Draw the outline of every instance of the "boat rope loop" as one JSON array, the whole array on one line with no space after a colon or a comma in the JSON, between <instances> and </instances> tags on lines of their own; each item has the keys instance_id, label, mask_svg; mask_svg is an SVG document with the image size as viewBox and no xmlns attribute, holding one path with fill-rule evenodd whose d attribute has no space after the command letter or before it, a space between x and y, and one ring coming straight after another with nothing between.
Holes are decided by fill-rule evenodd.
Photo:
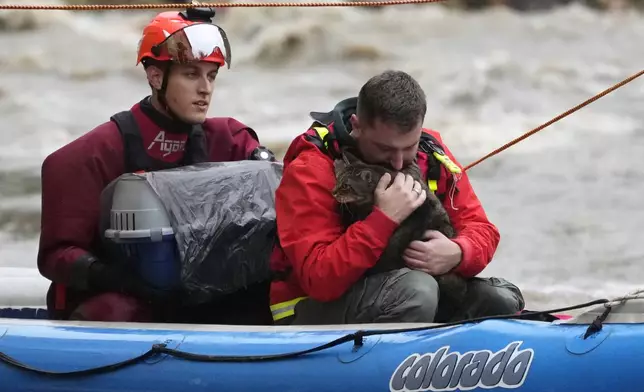
<instances>
[{"instance_id":1,"label":"boat rope loop","mask_svg":"<svg viewBox=\"0 0 644 392\"><path fill-rule=\"evenodd\" d=\"M499 153L538 132L552 124L577 111L602 97L623 86L644 74L644 70L643 70L635 74L609 88L596 95L582 103L570 109L549 121L528 132L486 155L474 162L466 166L464 169L466 171L487 159Z\"/></svg>"},{"instance_id":2,"label":"boat rope loop","mask_svg":"<svg viewBox=\"0 0 644 392\"><path fill-rule=\"evenodd\" d=\"M590 324L585 333L583 337L584 340L597 333L601 331L603 327L603 323L607 318L614 307L624 305L629 299L633 299L642 298L644 295L644 289L638 289L625 296L606 303L604 303L605 309L601 314L597 316L595 320Z\"/></svg>"},{"instance_id":3,"label":"boat rope loop","mask_svg":"<svg viewBox=\"0 0 644 392\"><path fill-rule=\"evenodd\" d=\"M304 350L278 354L258 355L244 355L236 356L197 354L169 348L164 344L154 344L147 352L127 360L108 365L79 370L64 372L45 370L32 367L17 360L0 351L0 362L27 372L35 373L46 377L63 378L88 376L113 371L137 364L159 355L166 355L177 358L190 361L219 363L226 362L261 362L290 359L332 348L352 341L355 349L359 349L364 343L364 339L369 336L405 333L432 330L491 320L530 319L535 320L537 316L553 316L551 314L603 304L609 309L616 304L624 303L628 300L642 298L642 290L633 294L624 296L613 300L605 299L599 299L584 303L556 309L541 311L527 311L518 314L480 317L461 321L417 327L394 329L371 330L367 331L361 330L343 336L328 343ZM594 323L589 326L588 336L592 334L599 326Z\"/></svg>"},{"instance_id":4,"label":"boat rope loop","mask_svg":"<svg viewBox=\"0 0 644 392\"><path fill-rule=\"evenodd\" d=\"M79 11L114 10L168 9L181 9L201 7L226 8L285 7L376 7L399 5L422 4L444 2L448 0L389 0L387 1L350 1L346 2L342 1L326 2L245 2L233 3L219 2L215 3L199 2L194 2L191 4L180 3L162 4L99 4L95 5L79 4L42 4L38 5L20 4L0 4L0 9L7 9L14 10L18 9L29 10L56 10Z\"/></svg>"}]
</instances>

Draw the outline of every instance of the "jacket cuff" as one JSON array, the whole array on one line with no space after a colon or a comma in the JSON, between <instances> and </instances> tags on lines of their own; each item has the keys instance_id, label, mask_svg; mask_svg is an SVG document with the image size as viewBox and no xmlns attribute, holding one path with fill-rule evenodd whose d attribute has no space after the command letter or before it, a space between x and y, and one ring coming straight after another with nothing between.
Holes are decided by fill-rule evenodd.
<instances>
[{"instance_id":1,"label":"jacket cuff","mask_svg":"<svg viewBox=\"0 0 644 392\"><path fill-rule=\"evenodd\" d=\"M73 261L70 269L69 280L68 284L72 287L79 290L88 290L89 274L90 266L99 259L88 253L87 253L80 256Z\"/></svg>"},{"instance_id":2,"label":"jacket cuff","mask_svg":"<svg viewBox=\"0 0 644 392\"><path fill-rule=\"evenodd\" d=\"M461 247L462 254L460 262L452 271L461 276L466 277L472 277L478 274L477 268L476 264L472 258L474 253L472 245L468 238L462 237L458 237L451 240Z\"/></svg>"},{"instance_id":3,"label":"jacket cuff","mask_svg":"<svg viewBox=\"0 0 644 392\"><path fill-rule=\"evenodd\" d=\"M398 227L398 223L392 220L383 212L378 207L374 207L371 213L363 222L369 227L371 228L373 238L381 242L385 247L391 236Z\"/></svg>"}]
</instances>

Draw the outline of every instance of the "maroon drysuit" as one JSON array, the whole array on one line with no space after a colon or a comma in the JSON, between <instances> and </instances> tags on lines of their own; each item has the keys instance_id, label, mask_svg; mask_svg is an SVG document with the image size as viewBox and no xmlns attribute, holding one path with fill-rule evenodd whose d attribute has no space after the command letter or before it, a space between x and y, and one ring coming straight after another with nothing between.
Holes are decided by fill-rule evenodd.
<instances>
[{"instance_id":1,"label":"maroon drysuit","mask_svg":"<svg viewBox=\"0 0 644 392\"><path fill-rule=\"evenodd\" d=\"M100 293L88 286L88 268L93 256L101 260L99 228L101 191L112 181L124 173L139 170L154 170L201 161L234 161L248 159L259 144L257 136L252 129L232 118L226 117L208 119L202 124L199 143L195 142L196 136L189 132L175 132L161 125L173 122L154 110L147 98L132 106L130 120L134 119L139 130L126 132L113 121L104 123L49 155L42 164L42 224L37 266L41 274L52 281L47 297L47 306L51 318L67 319L71 317L99 321L153 321L143 302L119 293ZM189 148L200 144L202 148Z\"/></svg>"}]
</instances>

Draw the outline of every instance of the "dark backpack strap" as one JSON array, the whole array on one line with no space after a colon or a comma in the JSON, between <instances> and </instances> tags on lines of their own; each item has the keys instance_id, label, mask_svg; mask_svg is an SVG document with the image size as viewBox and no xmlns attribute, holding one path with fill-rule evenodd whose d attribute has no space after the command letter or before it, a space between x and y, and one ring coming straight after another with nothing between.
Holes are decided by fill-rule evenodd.
<instances>
[{"instance_id":1,"label":"dark backpack strap","mask_svg":"<svg viewBox=\"0 0 644 392\"><path fill-rule=\"evenodd\" d=\"M427 179L437 181L440 179L441 173L441 163L437 160L433 154L435 152L444 153L437 139L433 136L425 132L422 132L419 145L419 150L423 152L427 155L427 161L428 165L427 174Z\"/></svg>"},{"instance_id":2,"label":"dark backpack strap","mask_svg":"<svg viewBox=\"0 0 644 392\"><path fill-rule=\"evenodd\" d=\"M179 164L174 164L161 161L151 158L148 154L142 140L139 127L134 116L131 111L123 111L113 115L110 119L116 123L123 140L126 172L135 172L140 170L151 171L174 168L180 166L189 165L208 161L208 154L205 133L201 125L195 125L189 135L186 144L184 157Z\"/></svg>"},{"instance_id":3,"label":"dark backpack strap","mask_svg":"<svg viewBox=\"0 0 644 392\"><path fill-rule=\"evenodd\" d=\"M114 114L110 119L116 123L123 140L125 164L125 172L135 172L139 170L151 170L151 164L150 159L144 148L138 125L133 114L129 110Z\"/></svg>"},{"instance_id":4,"label":"dark backpack strap","mask_svg":"<svg viewBox=\"0 0 644 392\"><path fill-rule=\"evenodd\" d=\"M448 172L455 173L460 173L461 169L453 162L447 156L443 147L436 137L423 131L419 145L419 151L424 152L427 156L427 181L433 181L437 184L440 179L442 172L442 167L446 168ZM446 195L445 193L437 194L437 197L443 202ZM454 191L459 192L458 187L454 187Z\"/></svg>"}]
</instances>

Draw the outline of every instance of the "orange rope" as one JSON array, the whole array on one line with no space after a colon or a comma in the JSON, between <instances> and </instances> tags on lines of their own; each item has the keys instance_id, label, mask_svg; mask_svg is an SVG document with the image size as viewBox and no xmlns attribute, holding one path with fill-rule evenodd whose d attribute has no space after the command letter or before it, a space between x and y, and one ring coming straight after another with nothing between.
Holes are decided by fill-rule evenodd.
<instances>
[{"instance_id":1,"label":"orange rope","mask_svg":"<svg viewBox=\"0 0 644 392\"><path fill-rule=\"evenodd\" d=\"M644 69L636 74L624 80L609 88L580 104L556 117L549 121L530 131L515 139L465 167L464 170L467 170L487 159L501 152L515 144L523 140L545 128L582 108L604 96L617 89L618 88L623 86L644 74Z\"/></svg>"},{"instance_id":2,"label":"orange rope","mask_svg":"<svg viewBox=\"0 0 644 392\"><path fill-rule=\"evenodd\" d=\"M363 2L359 1L340 2L290 2L280 3L276 2L228 3L223 2L215 3L198 3L186 4L182 3L162 4L116 4L110 5L106 4L90 5L81 4L79 5L34 5L12 4L0 4L0 9L47 10L79 10L84 11L107 10L116 10L123 9L128 10L151 9L173 9L177 8L182 9L200 7L231 8L238 7L250 8L251 7L376 7L398 5L418 4L443 2L448 0L389 0L387 1L367 1Z\"/></svg>"}]
</instances>

